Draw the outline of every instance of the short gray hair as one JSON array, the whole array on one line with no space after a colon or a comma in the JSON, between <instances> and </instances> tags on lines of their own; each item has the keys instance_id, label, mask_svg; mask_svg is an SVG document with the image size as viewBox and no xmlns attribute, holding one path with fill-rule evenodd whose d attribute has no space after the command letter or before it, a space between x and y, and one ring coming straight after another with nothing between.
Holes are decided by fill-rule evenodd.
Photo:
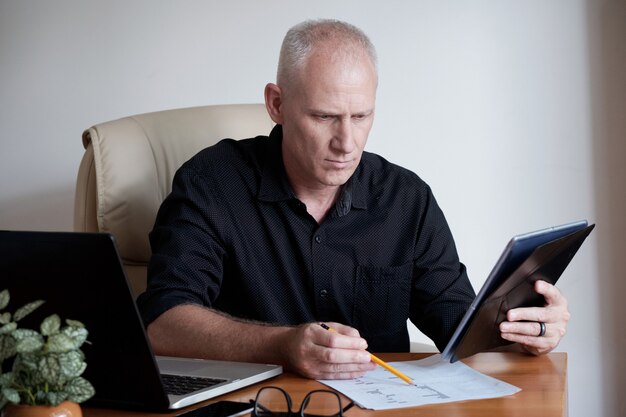
<instances>
[{"instance_id":1,"label":"short gray hair","mask_svg":"<svg viewBox=\"0 0 626 417\"><path fill-rule=\"evenodd\" d=\"M279 59L277 75L277 82L279 86L292 82L296 72L305 62L315 45L327 41L338 41L344 45L359 48L367 54L375 68L377 67L377 57L375 48L369 38L362 30L351 24L337 20L329 19L319 19L317 20L307 20L292 27L286 34L282 44Z\"/></svg>"}]
</instances>

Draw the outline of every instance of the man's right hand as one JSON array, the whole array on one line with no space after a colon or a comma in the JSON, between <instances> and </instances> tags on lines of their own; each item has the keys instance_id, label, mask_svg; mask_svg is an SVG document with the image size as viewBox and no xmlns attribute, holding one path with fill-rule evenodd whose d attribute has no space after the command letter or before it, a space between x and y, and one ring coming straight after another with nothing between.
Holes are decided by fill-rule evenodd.
<instances>
[{"instance_id":1,"label":"man's right hand","mask_svg":"<svg viewBox=\"0 0 626 417\"><path fill-rule=\"evenodd\" d=\"M367 343L359 334L356 329L337 323L327 323L327 325L335 331L330 331L323 328L317 323L308 323L294 328L289 334L290 338L284 346L284 352L288 360L287 368L304 376L315 379L350 379L362 376L367 372L375 369L377 365L371 361L370 353L366 351Z\"/></svg>"},{"instance_id":2,"label":"man's right hand","mask_svg":"<svg viewBox=\"0 0 626 417\"><path fill-rule=\"evenodd\" d=\"M317 323L304 324L296 327L274 326L256 322L248 322L230 317L222 313L196 305L179 305L165 312L149 325L147 330L155 353L159 355L188 357L249 362L281 364L287 370L295 372L307 377L319 379L346 379L359 377L376 367L366 350L367 342L361 337L356 329L336 323L328 323L335 332L324 329Z\"/></svg>"}]
</instances>

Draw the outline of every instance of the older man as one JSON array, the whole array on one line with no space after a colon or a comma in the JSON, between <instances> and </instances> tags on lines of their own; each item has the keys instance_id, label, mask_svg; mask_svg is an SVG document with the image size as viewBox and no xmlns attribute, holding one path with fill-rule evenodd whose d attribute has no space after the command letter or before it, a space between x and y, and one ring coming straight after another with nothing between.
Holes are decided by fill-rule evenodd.
<instances>
[{"instance_id":1,"label":"older man","mask_svg":"<svg viewBox=\"0 0 626 417\"><path fill-rule=\"evenodd\" d=\"M407 351L409 344L406 322L409 318L442 349L475 296L464 268L460 263L450 231L429 187L417 175L364 150L374 118L377 84L376 52L365 34L353 26L339 21L306 21L287 32L281 51L276 84L270 83L265 88L266 107L276 126L269 136L239 141L225 140L199 153L178 170L171 195L163 202L151 238L153 256L149 266L149 289L138 300L155 351L160 354L283 364L285 368L313 378L348 378L360 376L375 367L366 348L375 351ZM569 315L566 302L555 287L539 281L536 290L547 298L545 308L511 310L501 329L503 338L519 343L535 354L551 351L563 336ZM329 322L338 332L328 332L318 325L320 321ZM537 321L546 322L546 333L539 338Z\"/></svg>"}]
</instances>

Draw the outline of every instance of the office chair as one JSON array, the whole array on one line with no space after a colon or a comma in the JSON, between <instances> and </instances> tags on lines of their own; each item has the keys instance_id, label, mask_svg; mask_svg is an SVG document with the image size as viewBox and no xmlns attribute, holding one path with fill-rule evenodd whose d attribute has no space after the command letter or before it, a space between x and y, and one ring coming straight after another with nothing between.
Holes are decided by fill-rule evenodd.
<instances>
[{"instance_id":1,"label":"office chair","mask_svg":"<svg viewBox=\"0 0 626 417\"><path fill-rule=\"evenodd\" d=\"M136 115L98 124L86 130L81 137L85 151L79 168L75 197L74 230L82 232L108 232L115 237L133 295L137 296L145 289L147 265L151 252L148 237L154 223L159 206L171 190L171 184L176 170L186 161L202 149L226 137L238 139L269 134L273 124L262 104L218 105L177 109Z\"/></svg>"}]
</instances>

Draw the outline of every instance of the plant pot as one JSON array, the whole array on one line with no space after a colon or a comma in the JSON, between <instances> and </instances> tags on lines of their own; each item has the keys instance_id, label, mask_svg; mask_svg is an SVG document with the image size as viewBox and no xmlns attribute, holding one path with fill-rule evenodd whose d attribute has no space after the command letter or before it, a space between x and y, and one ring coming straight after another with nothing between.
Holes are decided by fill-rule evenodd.
<instances>
[{"instance_id":1,"label":"plant pot","mask_svg":"<svg viewBox=\"0 0 626 417\"><path fill-rule=\"evenodd\" d=\"M8 404L2 412L2 417L82 417L82 412L80 406L76 403L68 401L64 401L57 406L40 406L18 405Z\"/></svg>"}]
</instances>

